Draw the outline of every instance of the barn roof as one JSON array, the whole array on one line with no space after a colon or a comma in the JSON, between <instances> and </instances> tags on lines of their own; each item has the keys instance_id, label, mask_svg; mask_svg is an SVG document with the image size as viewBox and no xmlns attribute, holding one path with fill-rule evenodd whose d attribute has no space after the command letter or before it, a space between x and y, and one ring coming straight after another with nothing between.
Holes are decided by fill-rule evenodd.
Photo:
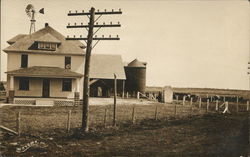
<instances>
[{"instance_id":1,"label":"barn roof","mask_svg":"<svg viewBox=\"0 0 250 157\"><path fill-rule=\"evenodd\" d=\"M16 76L33 77L46 77L63 78L69 78L82 77L83 75L72 71L68 69L65 69L57 67L38 66L32 66L34 67L24 68L23 68L16 70L5 72L8 74L10 74Z\"/></svg>"},{"instance_id":2,"label":"barn roof","mask_svg":"<svg viewBox=\"0 0 250 157\"><path fill-rule=\"evenodd\" d=\"M5 52L18 52L22 53L23 52L38 53L36 52L45 53L49 51L36 49L33 48L35 43L39 38L50 40L57 41L61 42L60 46L52 53L55 54L78 54L82 55L85 53L83 49L84 47L85 49L85 45L79 41L75 40L74 41L68 40L66 40L64 36L51 27L47 26L35 32L30 35L28 35L20 34L9 40L7 42L11 44L11 45L4 49ZM48 34L50 35L45 35Z\"/></svg>"},{"instance_id":3,"label":"barn roof","mask_svg":"<svg viewBox=\"0 0 250 157\"><path fill-rule=\"evenodd\" d=\"M114 79L114 73L116 74L117 78L117 79L124 80L126 79L124 68L121 56L119 55L107 55L99 54L95 54L91 56L90 69L90 78L99 79Z\"/></svg>"}]
</instances>

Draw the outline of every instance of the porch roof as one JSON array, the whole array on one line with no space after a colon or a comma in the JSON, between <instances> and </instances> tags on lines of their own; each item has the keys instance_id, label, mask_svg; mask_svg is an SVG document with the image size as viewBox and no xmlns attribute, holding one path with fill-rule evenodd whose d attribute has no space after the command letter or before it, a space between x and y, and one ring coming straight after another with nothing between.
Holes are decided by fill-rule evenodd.
<instances>
[{"instance_id":1,"label":"porch roof","mask_svg":"<svg viewBox=\"0 0 250 157\"><path fill-rule=\"evenodd\" d=\"M79 73L74 72L68 69L65 69L57 67L38 66L37 66L33 66L33 67L17 69L18 70L9 71L5 73L15 76L33 77L41 77L58 78L73 78L82 77L83 75Z\"/></svg>"}]
</instances>

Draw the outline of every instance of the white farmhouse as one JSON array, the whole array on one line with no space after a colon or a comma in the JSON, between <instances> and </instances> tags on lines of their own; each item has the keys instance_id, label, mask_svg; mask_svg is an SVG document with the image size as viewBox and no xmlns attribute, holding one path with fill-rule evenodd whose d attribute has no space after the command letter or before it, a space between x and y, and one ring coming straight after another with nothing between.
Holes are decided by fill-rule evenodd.
<instances>
[{"instance_id":1,"label":"white farmhouse","mask_svg":"<svg viewBox=\"0 0 250 157\"><path fill-rule=\"evenodd\" d=\"M7 53L7 89L10 103L15 103L36 104L41 103L42 100L46 100L48 104L58 104L66 102L66 103L79 102L79 99L82 99L84 66L85 54L85 45L78 41L74 41L66 40L64 36L55 30L46 23L44 28L29 35L20 34L7 41L11 45L6 48L3 51ZM95 65L101 66L99 64L91 63L92 67L91 68L92 73L96 74L97 73L92 71L96 69L101 73L93 78L95 83L100 79L111 80L114 73L118 74L117 79L121 81L126 79L121 57L118 55L113 55L113 59L108 62L110 66L106 66L105 72L102 76L101 69L95 68ZM102 57L102 55L93 55L98 58ZM104 77L109 76L109 79Z\"/></svg>"}]
</instances>

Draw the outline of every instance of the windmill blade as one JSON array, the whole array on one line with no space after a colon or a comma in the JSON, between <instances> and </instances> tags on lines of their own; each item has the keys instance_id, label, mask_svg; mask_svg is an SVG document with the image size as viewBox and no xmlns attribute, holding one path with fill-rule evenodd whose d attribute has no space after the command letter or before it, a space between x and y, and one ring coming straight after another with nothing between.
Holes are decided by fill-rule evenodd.
<instances>
[{"instance_id":1,"label":"windmill blade","mask_svg":"<svg viewBox=\"0 0 250 157\"><path fill-rule=\"evenodd\" d=\"M35 9L33 5L32 4L28 4L25 10L26 14L30 17L32 17L32 12L35 12Z\"/></svg>"},{"instance_id":2,"label":"windmill blade","mask_svg":"<svg viewBox=\"0 0 250 157\"><path fill-rule=\"evenodd\" d=\"M39 10L39 13L44 14L44 8L43 8Z\"/></svg>"}]
</instances>

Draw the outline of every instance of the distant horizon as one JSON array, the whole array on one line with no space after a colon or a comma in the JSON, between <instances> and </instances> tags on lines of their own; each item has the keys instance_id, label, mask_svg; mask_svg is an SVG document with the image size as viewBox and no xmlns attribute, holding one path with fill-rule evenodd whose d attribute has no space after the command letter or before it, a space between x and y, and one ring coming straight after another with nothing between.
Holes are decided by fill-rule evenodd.
<instances>
[{"instance_id":1,"label":"distant horizon","mask_svg":"<svg viewBox=\"0 0 250 157\"><path fill-rule=\"evenodd\" d=\"M122 9L123 14L118 16L101 17L98 22L121 22L122 28L102 29L98 32L98 36L111 34L115 36L118 34L121 39L120 41L105 42L100 42L93 50L92 54L116 54L121 55L124 62L130 62L137 57L142 62L147 62L147 86L168 86L180 88L203 88L222 89L249 90L249 75L247 75L250 49L249 39L250 35L250 3L246 1L158 1L149 0L145 1L137 0L132 2L128 0L117 1L107 0L100 1L98 0L74 0L74 2L67 0L62 1L56 0L52 1L44 0L28 0L24 1L16 0L1 0L1 50L9 45L5 42L18 34L28 34L30 22L24 10L27 5L32 3L36 9L45 8L45 15L39 14L36 18L36 30L42 29L45 23L49 23L50 26L65 36L82 35L86 36L86 31L81 29L66 29L68 23L80 22L87 23L88 19L80 17L68 17L67 14L70 10L75 11L87 10L93 6L97 9L101 10ZM0 80L6 80L6 74L7 58L5 52L1 51L1 75Z\"/></svg>"}]
</instances>

